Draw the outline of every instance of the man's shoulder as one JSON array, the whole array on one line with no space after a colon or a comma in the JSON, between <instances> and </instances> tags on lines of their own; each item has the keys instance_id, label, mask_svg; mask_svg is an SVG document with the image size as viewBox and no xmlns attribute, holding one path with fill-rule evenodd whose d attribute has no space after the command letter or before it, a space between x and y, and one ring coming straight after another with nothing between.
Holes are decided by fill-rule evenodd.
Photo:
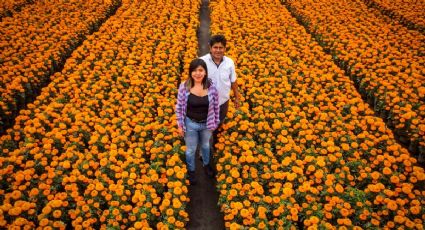
<instances>
[{"instance_id":1,"label":"man's shoulder","mask_svg":"<svg viewBox=\"0 0 425 230\"><path fill-rule=\"evenodd\" d=\"M225 62L229 64L234 66L234 62L233 59L227 56L225 56L223 57Z\"/></svg>"},{"instance_id":2,"label":"man's shoulder","mask_svg":"<svg viewBox=\"0 0 425 230\"><path fill-rule=\"evenodd\" d=\"M200 57L199 58L205 61L206 61L210 58L210 54L208 53Z\"/></svg>"}]
</instances>

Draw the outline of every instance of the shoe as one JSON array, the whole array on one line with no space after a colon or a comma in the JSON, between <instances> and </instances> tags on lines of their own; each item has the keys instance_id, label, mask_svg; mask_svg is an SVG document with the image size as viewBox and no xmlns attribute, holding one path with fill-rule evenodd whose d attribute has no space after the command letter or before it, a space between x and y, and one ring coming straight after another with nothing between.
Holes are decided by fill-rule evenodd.
<instances>
[{"instance_id":1,"label":"shoe","mask_svg":"<svg viewBox=\"0 0 425 230\"><path fill-rule=\"evenodd\" d=\"M204 166L204 170L207 176L212 178L213 177L215 176L215 173L213 169L209 163L208 165Z\"/></svg>"},{"instance_id":2,"label":"shoe","mask_svg":"<svg viewBox=\"0 0 425 230\"><path fill-rule=\"evenodd\" d=\"M188 175L189 179L190 185L195 185L197 182L196 178L195 171L189 171Z\"/></svg>"}]
</instances>

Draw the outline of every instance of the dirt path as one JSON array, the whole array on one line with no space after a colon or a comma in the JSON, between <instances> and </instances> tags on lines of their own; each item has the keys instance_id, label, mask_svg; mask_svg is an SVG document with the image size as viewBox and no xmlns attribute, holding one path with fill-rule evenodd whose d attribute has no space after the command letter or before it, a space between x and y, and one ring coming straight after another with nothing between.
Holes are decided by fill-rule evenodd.
<instances>
[{"instance_id":1,"label":"dirt path","mask_svg":"<svg viewBox=\"0 0 425 230\"><path fill-rule=\"evenodd\" d=\"M219 193L216 190L216 180L206 176L203 169L201 160L196 160L196 175L198 180L198 184L189 187L189 196L191 200L187 207L187 211L189 214L190 221L186 227L190 230L218 230L225 229L224 225L223 216L217 205ZM210 28L209 7L208 8L209 0L203 0L200 11L200 27L198 30L198 56L201 56L209 52L208 42L210 35Z\"/></svg>"},{"instance_id":2,"label":"dirt path","mask_svg":"<svg viewBox=\"0 0 425 230\"><path fill-rule=\"evenodd\" d=\"M209 0L202 0L202 4L200 10L200 27L199 27L197 32L198 36L198 56L202 56L208 53L209 52L209 48L208 43L210 36L210 20L209 13L210 15L209 8Z\"/></svg>"}]
</instances>

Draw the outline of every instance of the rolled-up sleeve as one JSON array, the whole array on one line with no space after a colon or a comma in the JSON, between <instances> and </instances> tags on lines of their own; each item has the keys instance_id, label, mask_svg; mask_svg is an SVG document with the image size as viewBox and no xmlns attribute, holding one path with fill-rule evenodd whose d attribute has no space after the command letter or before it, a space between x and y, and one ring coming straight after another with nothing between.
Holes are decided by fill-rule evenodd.
<instances>
[{"instance_id":1,"label":"rolled-up sleeve","mask_svg":"<svg viewBox=\"0 0 425 230\"><path fill-rule=\"evenodd\" d=\"M214 121L216 128L217 128L220 122L219 118L220 112L219 97L218 90L215 90L214 97L215 95L214 106Z\"/></svg>"},{"instance_id":2,"label":"rolled-up sleeve","mask_svg":"<svg viewBox=\"0 0 425 230\"><path fill-rule=\"evenodd\" d=\"M232 60L232 63L230 71L231 71L230 75L230 79L231 83L232 83L236 82L237 78L236 69L234 62Z\"/></svg>"},{"instance_id":3,"label":"rolled-up sleeve","mask_svg":"<svg viewBox=\"0 0 425 230\"><path fill-rule=\"evenodd\" d=\"M218 90L213 86L211 86L209 90L210 91L209 96L211 97L209 100L210 104L209 105L207 121L207 128L210 130L215 130L218 126L220 121L219 118L219 112L220 108L219 103L219 97Z\"/></svg>"},{"instance_id":4,"label":"rolled-up sleeve","mask_svg":"<svg viewBox=\"0 0 425 230\"><path fill-rule=\"evenodd\" d=\"M184 117L184 111L186 107L185 104L185 91L184 84L181 84L178 91L176 107L176 113L177 123L178 127L183 128L184 132L185 130Z\"/></svg>"}]
</instances>

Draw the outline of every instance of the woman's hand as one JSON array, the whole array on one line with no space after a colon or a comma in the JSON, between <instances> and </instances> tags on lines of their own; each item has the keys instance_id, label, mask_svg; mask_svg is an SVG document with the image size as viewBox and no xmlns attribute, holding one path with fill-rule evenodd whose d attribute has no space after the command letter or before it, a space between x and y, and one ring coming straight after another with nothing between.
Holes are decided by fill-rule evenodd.
<instances>
[{"instance_id":1,"label":"woman's hand","mask_svg":"<svg viewBox=\"0 0 425 230\"><path fill-rule=\"evenodd\" d=\"M178 127L178 132L179 136L184 137L184 133L183 129L184 128Z\"/></svg>"}]
</instances>

